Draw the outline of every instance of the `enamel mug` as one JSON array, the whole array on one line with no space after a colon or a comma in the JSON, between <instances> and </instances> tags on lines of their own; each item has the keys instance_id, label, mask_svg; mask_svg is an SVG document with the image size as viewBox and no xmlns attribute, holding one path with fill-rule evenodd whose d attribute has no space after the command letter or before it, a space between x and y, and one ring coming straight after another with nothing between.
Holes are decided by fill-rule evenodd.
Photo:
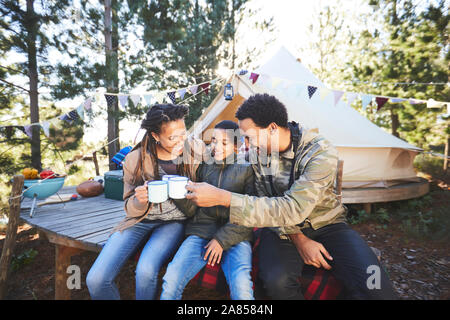
<instances>
[{"instance_id":1,"label":"enamel mug","mask_svg":"<svg viewBox=\"0 0 450 320\"><path fill-rule=\"evenodd\" d=\"M148 192L148 196L149 202L156 203L161 203L167 200L168 200L168 192L167 181L164 181L156 180L147 183Z\"/></svg>"}]
</instances>

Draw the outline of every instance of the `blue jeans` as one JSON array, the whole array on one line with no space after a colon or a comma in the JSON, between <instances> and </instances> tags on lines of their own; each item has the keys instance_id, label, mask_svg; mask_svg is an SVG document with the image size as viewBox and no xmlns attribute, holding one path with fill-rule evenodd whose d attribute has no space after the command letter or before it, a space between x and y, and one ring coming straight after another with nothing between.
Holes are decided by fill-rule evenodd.
<instances>
[{"instance_id":1,"label":"blue jeans","mask_svg":"<svg viewBox=\"0 0 450 320\"><path fill-rule=\"evenodd\" d=\"M175 252L184 236L184 223L176 221L152 221L150 222L140 222L127 229L113 233L108 240L87 275L86 282L90 295L92 299L111 300L120 298L119 292L114 281L117 275L125 263L141 246L148 237L148 239L141 253L136 269L136 300L155 299L157 288L158 273L162 265L167 262L171 255Z\"/></svg>"},{"instance_id":2,"label":"blue jeans","mask_svg":"<svg viewBox=\"0 0 450 320\"><path fill-rule=\"evenodd\" d=\"M180 300L185 287L192 278L207 264L207 260L203 260L206 249L203 247L210 241L191 234L183 243L180 247L171 263L168 265L166 273L163 278L163 282L161 300ZM243 241L223 252L221 264L230 290L230 296L232 300L254 300L253 291L253 285L250 274L252 266L252 249L249 241Z\"/></svg>"}]
</instances>

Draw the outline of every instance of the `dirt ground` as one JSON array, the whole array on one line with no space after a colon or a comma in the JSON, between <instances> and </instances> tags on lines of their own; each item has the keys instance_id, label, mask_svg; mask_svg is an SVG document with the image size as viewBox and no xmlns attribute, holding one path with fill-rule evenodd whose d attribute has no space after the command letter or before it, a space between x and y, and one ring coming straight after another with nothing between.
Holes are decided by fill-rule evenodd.
<instances>
[{"instance_id":1,"label":"dirt ground","mask_svg":"<svg viewBox=\"0 0 450 320\"><path fill-rule=\"evenodd\" d=\"M410 300L427 300L450 299L450 253L448 243L420 240L414 240L405 234L398 223L390 223L385 230L375 223L363 223L351 227L361 234L370 246L378 248L381 252L381 260L400 298ZM7 300L49 300L54 299L54 276L55 248L44 237L40 237L36 229L26 224L20 225L15 252L17 256L35 250L37 253L35 257L17 264L18 268L11 272L8 281ZM72 264L80 266L82 277L81 290L72 290L72 299L86 300L90 298L85 282L85 277L98 254L91 252L85 252L72 258ZM121 271L116 282L120 291L122 299L135 299L134 271L136 263L130 260ZM189 284L183 295L183 299L196 300L225 300L229 297L212 290L202 288L194 284ZM0 232L0 249L2 248L5 234ZM163 269L160 274L160 280L165 271ZM448 190L448 185L444 186Z\"/></svg>"}]
</instances>

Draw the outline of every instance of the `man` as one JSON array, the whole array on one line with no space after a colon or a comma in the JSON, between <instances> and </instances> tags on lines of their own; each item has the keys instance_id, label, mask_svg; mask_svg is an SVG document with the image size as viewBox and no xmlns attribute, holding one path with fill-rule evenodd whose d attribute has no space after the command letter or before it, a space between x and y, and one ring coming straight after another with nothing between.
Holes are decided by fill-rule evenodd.
<instances>
[{"instance_id":1,"label":"man","mask_svg":"<svg viewBox=\"0 0 450 320\"><path fill-rule=\"evenodd\" d=\"M299 280L305 263L320 268L330 269L338 280L344 285L350 298L357 299L395 299L393 288L387 276L374 253L362 238L345 223L346 208L341 204L334 191L334 184L338 159L337 150L325 139L313 130L308 130L293 122L288 123L287 111L284 105L274 97L266 94L256 94L245 101L236 113L241 133L250 138L250 144L258 150L252 151L250 157L256 177L256 186L259 197L231 193L204 183L192 183L187 188L190 192L187 197L200 206L206 207L220 205L230 208L230 222L238 225L262 228L260 236L259 264L260 276L269 295L274 299L303 299Z\"/></svg>"}]
</instances>

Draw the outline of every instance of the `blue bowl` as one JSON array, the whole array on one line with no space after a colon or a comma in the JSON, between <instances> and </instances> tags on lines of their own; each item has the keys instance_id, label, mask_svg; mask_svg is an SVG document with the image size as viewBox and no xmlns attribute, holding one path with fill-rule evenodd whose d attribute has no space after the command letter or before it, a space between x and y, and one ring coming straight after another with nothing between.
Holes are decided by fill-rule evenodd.
<instances>
[{"instance_id":1,"label":"blue bowl","mask_svg":"<svg viewBox=\"0 0 450 320\"><path fill-rule=\"evenodd\" d=\"M54 194L60 190L64 184L65 177L58 178L54 178L45 180L37 179L26 179L24 182L25 191L23 195L28 198L34 198L34 195L36 195L38 199L44 199Z\"/></svg>"}]
</instances>

